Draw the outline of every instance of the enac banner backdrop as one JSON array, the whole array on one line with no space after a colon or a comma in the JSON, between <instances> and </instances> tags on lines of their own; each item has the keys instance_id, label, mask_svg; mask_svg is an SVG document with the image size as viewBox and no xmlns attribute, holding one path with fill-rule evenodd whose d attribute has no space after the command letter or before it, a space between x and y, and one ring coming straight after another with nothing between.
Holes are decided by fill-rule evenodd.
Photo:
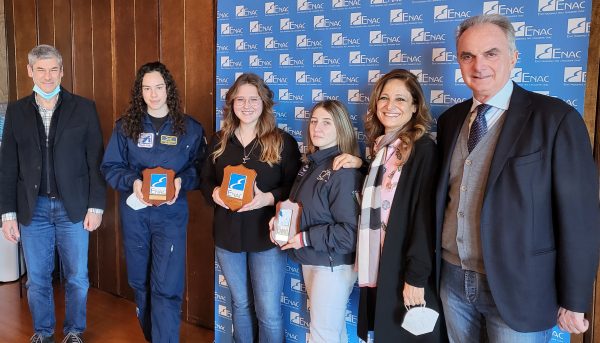
<instances>
[{"instance_id":1,"label":"enac banner backdrop","mask_svg":"<svg viewBox=\"0 0 600 343\"><path fill-rule=\"evenodd\" d=\"M0 103L0 143L1 145L3 131L5 114L7 105L6 103Z\"/></svg>"},{"instance_id":2,"label":"enac banner backdrop","mask_svg":"<svg viewBox=\"0 0 600 343\"><path fill-rule=\"evenodd\" d=\"M381 75L394 68L405 68L417 75L435 119L450 106L472 97L470 91L463 82L457 62L455 43L455 29L462 20L475 15L497 13L509 17L516 31L519 59L512 73L512 79L524 88L563 99L582 113L583 109L590 21L591 1L557 0L446 1L432 0L296 0L262 1L220 0L218 4L217 18L216 129L220 129L223 101L228 88L242 72L252 72L262 76L275 94L275 114L278 126L296 138L303 153L309 110L317 102L324 99L337 99L347 104L360 142L363 148L365 139L363 121L372 87ZM300 268L290 261L285 271L286 280L281 302L284 312L287 342L308 342L309 317L306 294ZM215 342L231 342L232 329L230 296L225 279L216 262L215 293ZM350 342L356 342L357 288L349 300L346 316ZM552 341L569 342L569 335L554 330Z\"/></svg>"}]
</instances>

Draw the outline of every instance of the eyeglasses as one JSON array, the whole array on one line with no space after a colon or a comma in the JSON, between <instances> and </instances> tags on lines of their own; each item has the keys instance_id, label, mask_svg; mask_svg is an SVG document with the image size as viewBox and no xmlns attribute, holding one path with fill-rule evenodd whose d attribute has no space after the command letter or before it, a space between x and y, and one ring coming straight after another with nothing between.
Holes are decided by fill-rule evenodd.
<instances>
[{"instance_id":1,"label":"eyeglasses","mask_svg":"<svg viewBox=\"0 0 600 343\"><path fill-rule=\"evenodd\" d=\"M252 97L247 99L242 97L237 97L235 98L234 99L234 106L237 107L244 107L247 103L250 107L254 108L258 107L261 103L261 99L258 97Z\"/></svg>"}]
</instances>

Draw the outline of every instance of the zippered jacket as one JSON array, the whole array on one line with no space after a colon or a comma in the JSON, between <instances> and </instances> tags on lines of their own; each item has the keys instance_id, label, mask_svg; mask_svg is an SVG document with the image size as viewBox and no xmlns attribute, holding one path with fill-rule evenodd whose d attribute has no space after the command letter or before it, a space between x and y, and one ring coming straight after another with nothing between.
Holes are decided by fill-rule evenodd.
<instances>
[{"instance_id":1,"label":"zippered jacket","mask_svg":"<svg viewBox=\"0 0 600 343\"><path fill-rule=\"evenodd\" d=\"M327 266L348 265L354 263L358 217L360 208L357 198L360 191L362 176L358 169L341 169L336 171L332 170L333 159L340 154L337 146L322 150L319 150L308 156L309 162L303 166L299 172L290 193L290 200L301 203L303 207L301 218L300 230L307 233L303 235L305 247L297 250L289 249L288 253L293 260L301 264Z\"/></svg>"},{"instance_id":2,"label":"zippered jacket","mask_svg":"<svg viewBox=\"0 0 600 343\"><path fill-rule=\"evenodd\" d=\"M167 119L159 130L155 129L147 114L143 119L143 130L137 142L125 136L122 129L122 121L118 120L108 145L102 162L101 169L109 185L126 196L130 195L133 191L133 184L136 179L142 179L143 170L160 166L174 171L176 177L180 177L182 181L181 188L177 201L186 199L184 192L197 188L199 180L197 168L203 157L206 144L202 126L193 118L186 116L185 129L185 134L178 136L173 135L173 123L171 118Z\"/></svg>"}]
</instances>

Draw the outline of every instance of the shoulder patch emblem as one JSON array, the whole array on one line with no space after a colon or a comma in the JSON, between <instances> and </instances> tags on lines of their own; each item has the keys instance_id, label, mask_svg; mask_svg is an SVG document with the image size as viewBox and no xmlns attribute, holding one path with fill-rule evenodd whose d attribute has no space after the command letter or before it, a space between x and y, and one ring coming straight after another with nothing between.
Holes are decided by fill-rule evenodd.
<instances>
[{"instance_id":1,"label":"shoulder patch emblem","mask_svg":"<svg viewBox=\"0 0 600 343\"><path fill-rule=\"evenodd\" d=\"M332 169L328 169L321 171L321 172L317 178L318 181L328 182L330 177L331 177L332 171Z\"/></svg>"},{"instance_id":2,"label":"shoulder patch emblem","mask_svg":"<svg viewBox=\"0 0 600 343\"><path fill-rule=\"evenodd\" d=\"M139 137L138 138L138 144L137 142L138 147L143 148L151 148L153 147L154 139L154 134L152 133L140 133Z\"/></svg>"}]
</instances>

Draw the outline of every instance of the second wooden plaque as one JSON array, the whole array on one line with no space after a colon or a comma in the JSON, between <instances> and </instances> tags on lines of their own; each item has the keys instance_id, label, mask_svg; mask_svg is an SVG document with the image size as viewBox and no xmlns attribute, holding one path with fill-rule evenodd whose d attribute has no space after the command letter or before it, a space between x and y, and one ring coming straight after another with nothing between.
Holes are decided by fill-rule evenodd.
<instances>
[{"instance_id":1,"label":"second wooden plaque","mask_svg":"<svg viewBox=\"0 0 600 343\"><path fill-rule=\"evenodd\" d=\"M252 201L254 193L253 187L257 175L255 171L240 164L235 166L225 166L223 180L219 190L219 195L222 200L232 211L236 211L246 204Z\"/></svg>"}]
</instances>

